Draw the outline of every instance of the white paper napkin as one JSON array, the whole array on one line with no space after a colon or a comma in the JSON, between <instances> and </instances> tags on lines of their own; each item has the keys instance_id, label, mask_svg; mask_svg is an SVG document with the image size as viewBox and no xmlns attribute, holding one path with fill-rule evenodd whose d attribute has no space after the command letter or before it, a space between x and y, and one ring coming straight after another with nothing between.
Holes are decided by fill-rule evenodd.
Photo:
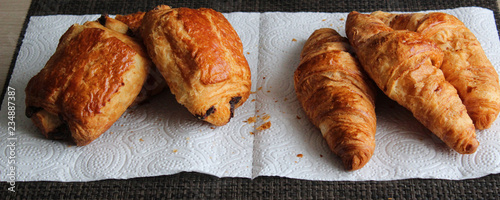
<instances>
[{"instance_id":1,"label":"white paper napkin","mask_svg":"<svg viewBox=\"0 0 500 200\"><path fill-rule=\"evenodd\" d=\"M448 148L416 120L411 113L383 95L378 96L376 105L377 119L376 150L370 162L362 169L352 172L345 171L339 159L328 148L319 131L308 120L297 100L293 85L293 73L298 65L300 52L306 40L315 29L327 27L332 28L345 35L345 22L348 13L290 13L271 12L267 13L229 13L225 15L237 31L243 42L245 55L252 71L252 94L247 102L235 111L235 117L226 126L216 127L195 119L187 110L177 103L168 90L157 96L149 103L127 111L107 132L87 146L82 147L72 146L64 142L47 140L38 131L31 121L25 117L24 90L29 79L41 70L54 51L61 35L73 24L98 19L98 15L74 16L70 15L42 16L31 17L23 41L9 86L15 89L15 101L5 96L0 113L0 157L1 181L9 181L8 173L15 173L16 181L88 181L106 179L117 179L174 174L183 171L194 171L222 177L238 177L277 176L313 180L391 180L413 178L468 179L500 172L500 120L496 121L491 128L477 133L480 146L474 155L461 155ZM467 25L480 41L488 57L498 71L500 64L499 40L493 12L484 8L469 7L442 11L455 15ZM9 135L8 103L15 103L15 131ZM270 121L271 127L260 131L258 127Z\"/></svg>"}]
</instances>

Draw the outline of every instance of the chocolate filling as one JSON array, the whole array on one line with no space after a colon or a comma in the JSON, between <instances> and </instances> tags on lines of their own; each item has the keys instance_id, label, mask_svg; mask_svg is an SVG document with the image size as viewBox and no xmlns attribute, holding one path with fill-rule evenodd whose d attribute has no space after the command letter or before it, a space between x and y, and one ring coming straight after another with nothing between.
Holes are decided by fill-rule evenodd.
<instances>
[{"instance_id":1,"label":"chocolate filling","mask_svg":"<svg viewBox=\"0 0 500 200\"><path fill-rule=\"evenodd\" d=\"M102 14L100 18L98 18L97 22L101 24L101 25L106 27L106 23L107 19L109 16L106 14ZM126 33L125 34L131 37L135 37L135 35L133 31L129 28L128 28Z\"/></svg>"},{"instance_id":2,"label":"chocolate filling","mask_svg":"<svg viewBox=\"0 0 500 200\"><path fill-rule=\"evenodd\" d=\"M69 127L63 118L59 115L59 120L60 122L58 127L53 129L46 133L46 137L49 139L58 139L56 140L72 138L71 137L71 133L69 129ZM29 118L30 118L40 111L44 109L40 107L30 106L26 107L25 115Z\"/></svg>"},{"instance_id":3,"label":"chocolate filling","mask_svg":"<svg viewBox=\"0 0 500 200\"><path fill-rule=\"evenodd\" d=\"M213 106L211 106L202 117L202 115L196 115L197 118L201 120L204 120L205 119L210 115L216 111L215 107Z\"/></svg>"},{"instance_id":4,"label":"chocolate filling","mask_svg":"<svg viewBox=\"0 0 500 200\"><path fill-rule=\"evenodd\" d=\"M234 113L235 105L239 103L242 97L240 96L236 96L238 97L232 97L229 103L230 105L230 117L231 119L234 115Z\"/></svg>"},{"instance_id":5,"label":"chocolate filling","mask_svg":"<svg viewBox=\"0 0 500 200\"><path fill-rule=\"evenodd\" d=\"M126 34L127 35L131 37L135 37L135 35L133 31L129 28L128 27Z\"/></svg>"},{"instance_id":6,"label":"chocolate filling","mask_svg":"<svg viewBox=\"0 0 500 200\"><path fill-rule=\"evenodd\" d=\"M26 117L30 118L36 113L43 109L43 108L40 107L28 106L26 109L25 113Z\"/></svg>"},{"instance_id":7,"label":"chocolate filling","mask_svg":"<svg viewBox=\"0 0 500 200\"><path fill-rule=\"evenodd\" d=\"M106 22L107 14L102 14L100 18L97 20L101 25L105 26L106 24Z\"/></svg>"}]
</instances>

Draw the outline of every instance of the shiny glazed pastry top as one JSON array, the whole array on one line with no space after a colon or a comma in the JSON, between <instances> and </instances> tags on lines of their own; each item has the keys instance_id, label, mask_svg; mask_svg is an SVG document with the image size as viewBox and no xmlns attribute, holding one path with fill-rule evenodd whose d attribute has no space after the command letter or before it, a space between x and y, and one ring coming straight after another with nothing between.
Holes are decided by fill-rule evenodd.
<instances>
[{"instance_id":1,"label":"shiny glazed pastry top","mask_svg":"<svg viewBox=\"0 0 500 200\"><path fill-rule=\"evenodd\" d=\"M109 23L116 25L118 31L107 28L97 22L91 21L82 25L74 24L60 39L56 51L41 71L30 80L25 90L26 94L26 113L46 137L52 139L61 139L70 138L79 146L87 145L103 133L118 119L134 100L141 88L146 78L149 67L151 63L141 45L132 38L122 33L124 25L119 22Z\"/></svg>"},{"instance_id":2,"label":"shiny glazed pastry top","mask_svg":"<svg viewBox=\"0 0 500 200\"><path fill-rule=\"evenodd\" d=\"M218 126L228 123L236 108L242 105L248 98L251 86L251 76L248 64L243 54L243 47L239 37L231 25L222 14L211 9L203 8L198 9L180 8L171 8L167 6L159 6L153 10L147 12L143 19L140 32L149 55L165 79L171 91L175 96L177 101L184 106L196 117Z\"/></svg>"}]
</instances>

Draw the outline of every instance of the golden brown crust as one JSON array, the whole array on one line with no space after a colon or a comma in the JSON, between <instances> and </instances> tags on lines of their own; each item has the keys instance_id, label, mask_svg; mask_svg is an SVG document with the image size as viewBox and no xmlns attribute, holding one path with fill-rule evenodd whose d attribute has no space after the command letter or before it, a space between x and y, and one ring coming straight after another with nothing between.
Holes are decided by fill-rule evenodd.
<instances>
[{"instance_id":1,"label":"golden brown crust","mask_svg":"<svg viewBox=\"0 0 500 200\"><path fill-rule=\"evenodd\" d=\"M134 13L126 15L116 15L115 19L122 22L128 26L132 31L132 32L137 33L142 23L142 20L146 12L137 12L135 13ZM138 36L140 34L137 34L137 35Z\"/></svg>"},{"instance_id":2,"label":"golden brown crust","mask_svg":"<svg viewBox=\"0 0 500 200\"><path fill-rule=\"evenodd\" d=\"M377 11L372 14L394 29L415 31L422 34L422 36L431 40L444 52L443 64L441 68L447 81L451 83L457 90L459 95L467 109L469 115L478 129L485 129L490 127L497 117L500 111L500 88L498 74L486 56L479 42L470 30L457 18L452 15L438 12L427 13L401 14L393 14Z\"/></svg>"},{"instance_id":3,"label":"golden brown crust","mask_svg":"<svg viewBox=\"0 0 500 200\"><path fill-rule=\"evenodd\" d=\"M412 112L416 119L429 129L449 146L458 152L468 154L475 152L479 144L475 137L475 131L473 123L453 86L445 80L443 73L439 70L442 60L442 51L432 42L424 38L418 33L404 30L396 31L388 27L381 21L373 16L352 12L348 16L346 27L346 33L357 54L361 64L368 74L385 94Z\"/></svg>"},{"instance_id":4,"label":"golden brown crust","mask_svg":"<svg viewBox=\"0 0 500 200\"><path fill-rule=\"evenodd\" d=\"M101 15L101 17L96 21L98 22L103 26L107 28L118 32L123 34L127 34L128 30L129 32L129 27L124 23L118 20L111 18L107 15Z\"/></svg>"},{"instance_id":5,"label":"golden brown crust","mask_svg":"<svg viewBox=\"0 0 500 200\"><path fill-rule=\"evenodd\" d=\"M142 46L142 39L138 33L138 29L140 26L145 12L139 12L128 15L117 15L116 19L111 18L106 15L102 15L97 21L102 25L109 29L114 30L132 37L138 41ZM142 88L131 107L134 107L143 103L147 102L154 96L158 94L163 91L166 86L166 83L159 71L154 67L150 67L148 72L147 79Z\"/></svg>"},{"instance_id":6,"label":"golden brown crust","mask_svg":"<svg viewBox=\"0 0 500 200\"><path fill-rule=\"evenodd\" d=\"M133 108L142 104L148 103L153 97L161 93L166 87L167 86L165 81L163 77L156 67L152 64L150 68L149 69L146 80L140 92L137 96L133 103L130 107Z\"/></svg>"},{"instance_id":7,"label":"golden brown crust","mask_svg":"<svg viewBox=\"0 0 500 200\"><path fill-rule=\"evenodd\" d=\"M145 12L139 12L128 15L117 15L116 19L111 18L107 15L102 15L97 21L102 25L109 29L114 30L132 37L138 41L142 46L142 39L138 33L138 27L140 27ZM164 90L166 86L166 83L159 71L153 66L149 68L147 78L140 92L135 99L131 107L135 107L139 105L147 102L154 96L158 94ZM132 26L130 29L129 25Z\"/></svg>"},{"instance_id":8,"label":"golden brown crust","mask_svg":"<svg viewBox=\"0 0 500 200\"><path fill-rule=\"evenodd\" d=\"M161 6L148 12L144 17L140 31L149 54L169 85L171 92L175 95L178 102L183 105L193 114L199 118L216 125L225 125L232 116L234 110L245 102L249 95L251 84L249 66L243 54L243 49L241 41L232 26L222 14L211 9L202 8L198 9L180 8L172 9L167 6Z\"/></svg>"},{"instance_id":9,"label":"golden brown crust","mask_svg":"<svg viewBox=\"0 0 500 200\"><path fill-rule=\"evenodd\" d=\"M85 145L97 138L113 124L133 101L143 85L150 62L145 56L140 44L136 43L133 39L123 34L104 27L97 22L87 22L83 25L75 24L62 36L55 53L40 72L30 80L26 88L26 95L27 114L48 138L52 138L52 135L60 135L57 123L64 124L75 143L80 146Z\"/></svg>"},{"instance_id":10,"label":"golden brown crust","mask_svg":"<svg viewBox=\"0 0 500 200\"><path fill-rule=\"evenodd\" d=\"M308 117L315 126L319 127L331 150L341 158L347 170L356 170L361 168L370 160L375 148L375 142L376 120L374 103L375 95L373 84L363 72L356 59L348 52L349 48L348 41L339 35L335 30L325 28L316 30L308 39L301 54L301 62L294 75L295 88L299 100Z\"/></svg>"}]
</instances>

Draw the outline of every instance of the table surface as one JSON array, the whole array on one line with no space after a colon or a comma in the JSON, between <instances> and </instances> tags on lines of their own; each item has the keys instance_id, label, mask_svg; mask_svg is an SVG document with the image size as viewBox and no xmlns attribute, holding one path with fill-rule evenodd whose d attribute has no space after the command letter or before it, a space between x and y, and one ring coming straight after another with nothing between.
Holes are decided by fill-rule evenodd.
<instances>
[{"instance_id":1,"label":"table surface","mask_svg":"<svg viewBox=\"0 0 500 200\"><path fill-rule=\"evenodd\" d=\"M31 2L31 0L0 0L0 27L2 27L0 30L0 35L3 35L0 38L0 56L0 84L2 87L5 83L6 79L15 50L25 18Z\"/></svg>"},{"instance_id":2,"label":"table surface","mask_svg":"<svg viewBox=\"0 0 500 200\"><path fill-rule=\"evenodd\" d=\"M84 183L25 182L16 184L18 193L24 190L24 194L20 196L6 196L19 199L35 195L40 198L78 198L82 199L93 198L117 198L121 199L132 198L145 198L149 195L166 198L214 198L218 199L225 198L267 198L297 198L314 196L320 198L334 198L341 197L348 199L359 197L392 199L398 197L414 199L429 198L469 198L496 199L500 198L498 190L500 175L492 175L474 180L451 181L447 180L426 180L414 179L386 182L316 182L273 177L261 177L251 180L241 178L227 179L229 178L220 179L212 176L195 173L184 172L179 174L160 177L151 177L132 179L128 181L120 180L108 180ZM8 76L19 39L31 2L30 0L0 0L0 38L0 79L0 85L4 86ZM127 191L140 191L140 196L127 194ZM168 192L174 188L181 192L174 194ZM150 188L164 188L164 190L151 191ZM0 193L4 192L8 189L5 184ZM479 191L473 190L469 187L485 189ZM453 191L447 191L442 188L454 188ZM202 182L211 182L207 186ZM500 0L496 0L499 6ZM343 191L335 191L339 189Z\"/></svg>"}]
</instances>

